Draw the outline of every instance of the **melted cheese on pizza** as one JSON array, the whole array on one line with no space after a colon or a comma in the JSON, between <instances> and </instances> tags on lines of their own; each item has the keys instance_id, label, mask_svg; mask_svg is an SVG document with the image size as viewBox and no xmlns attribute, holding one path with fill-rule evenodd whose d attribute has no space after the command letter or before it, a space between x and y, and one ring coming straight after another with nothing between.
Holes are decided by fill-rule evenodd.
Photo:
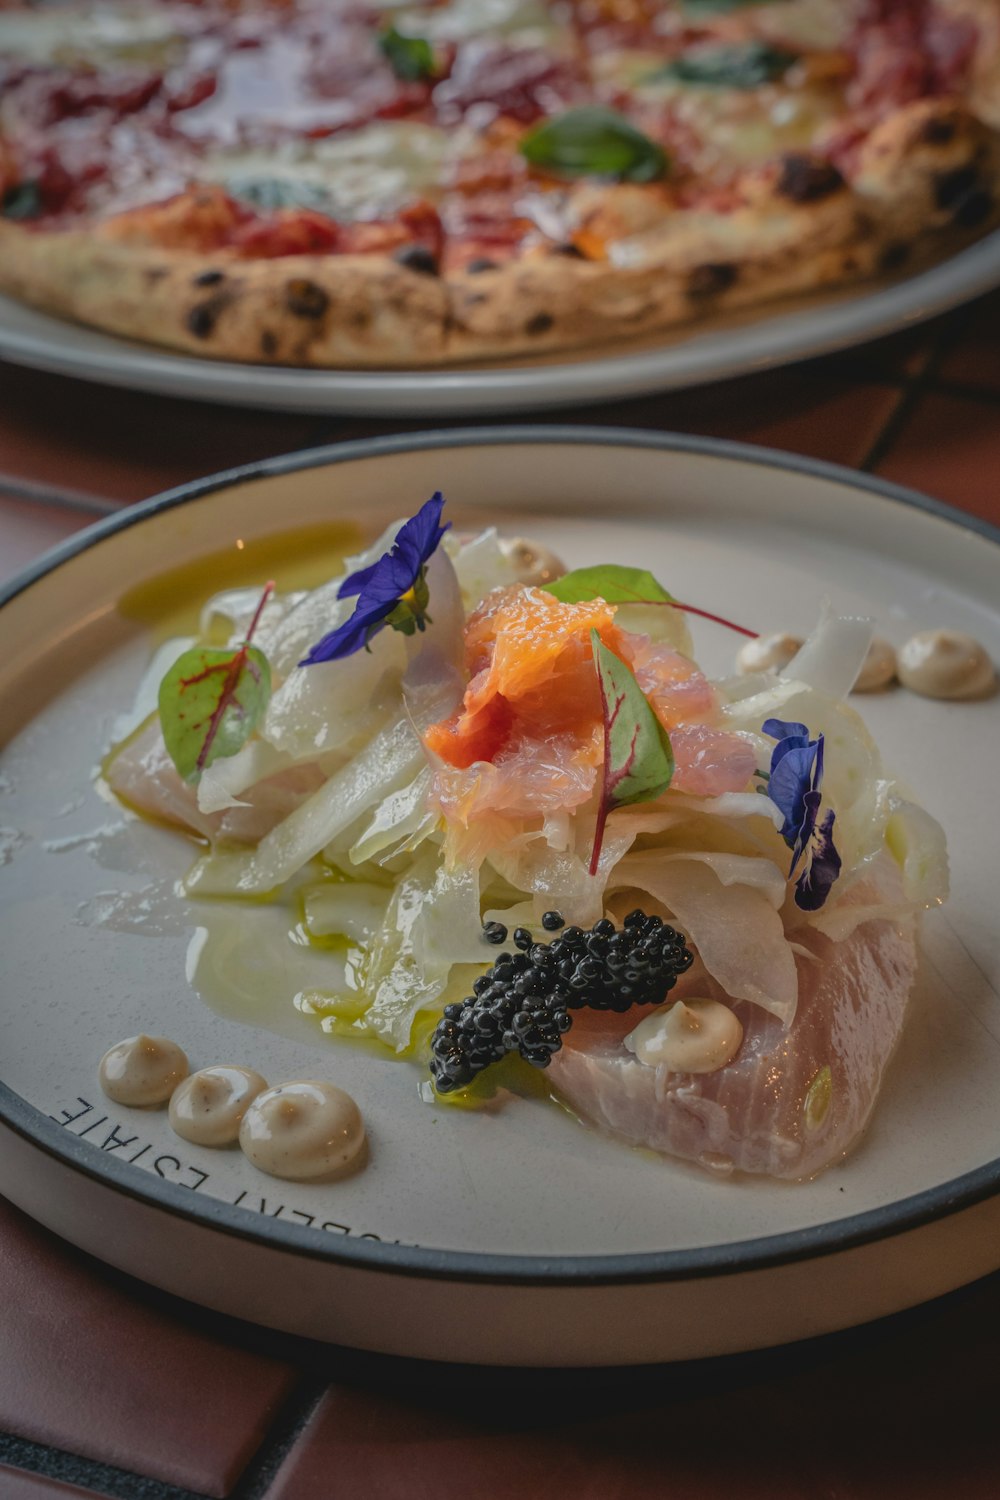
<instances>
[{"instance_id":1,"label":"melted cheese on pizza","mask_svg":"<svg viewBox=\"0 0 1000 1500\"><path fill-rule=\"evenodd\" d=\"M526 154L523 141L542 126L595 106L642 136L667 179L630 202L629 217L663 217L672 201L696 208L703 198L719 203L741 175L788 152L818 151L848 171L855 142L895 103L970 86L975 51L975 0L596 0L449 0L427 5L380 0L221 0L108 3L70 3L0 9L0 214L51 227L142 209L206 185L233 200L222 216L257 254L377 247L396 231L360 239L336 228L371 223L390 225L419 208L420 242L462 257L503 258L567 233L579 178L608 179L604 155ZM605 253L595 236L581 253ZM278 224L269 242L261 220Z\"/></svg>"}]
</instances>

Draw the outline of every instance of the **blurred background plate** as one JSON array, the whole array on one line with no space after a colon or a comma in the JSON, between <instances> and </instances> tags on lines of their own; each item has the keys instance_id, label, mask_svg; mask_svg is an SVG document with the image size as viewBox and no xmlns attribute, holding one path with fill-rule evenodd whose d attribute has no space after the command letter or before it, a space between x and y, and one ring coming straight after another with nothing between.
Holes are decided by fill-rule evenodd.
<instances>
[{"instance_id":1,"label":"blurred background plate","mask_svg":"<svg viewBox=\"0 0 1000 1500\"><path fill-rule=\"evenodd\" d=\"M316 568L318 528L363 518L371 531L441 487L459 526L498 521L556 548L570 564L638 557L668 584L761 630L807 631L822 599L869 614L897 645L915 629L943 625L974 632L1000 660L1000 541L994 532L915 495L828 466L722 443L609 429L510 428L383 439L290 456L184 487L84 531L7 588L0 678L0 1032L0 1192L91 1254L201 1304L296 1333L373 1350L466 1362L586 1365L692 1358L776 1344L863 1322L944 1292L1000 1266L1000 939L995 916L1000 853L988 807L1000 734L1000 699L947 705L898 690L859 701L887 760L946 827L952 860L953 900L925 920L923 971L871 1130L849 1158L807 1184L718 1179L605 1139L541 1099L514 1100L498 1111L466 1112L421 1102L419 1069L324 1036L292 1003L301 964L330 963L330 957L291 947L267 906L182 902L173 886L193 858L189 842L102 799L94 773L156 645L183 625L183 611L246 567L246 583L267 577L261 540L302 528L302 568ZM98 1091L96 1063L111 1042L142 1030L175 1037L195 1065L241 1060L270 1078L332 1076L360 1100L371 1128L372 1164L356 1178L323 1188L262 1178L238 1152L197 1149L171 1134L164 1112L116 1108ZM209 1005L184 980L188 958L210 953L256 977L239 1004L196 975ZM727 670L734 637L697 621L696 651L710 673Z\"/></svg>"},{"instance_id":2,"label":"blurred background plate","mask_svg":"<svg viewBox=\"0 0 1000 1500\"><path fill-rule=\"evenodd\" d=\"M43 370L154 393L243 406L313 413L435 417L538 410L686 387L762 370L851 346L920 322L1000 285L1000 235L998 231L953 258L907 279L875 287L853 287L806 299L776 303L706 324L692 324L641 343L545 357L525 364L517 361L404 371L302 370L197 359L111 336L54 318L0 296L0 357Z\"/></svg>"}]
</instances>

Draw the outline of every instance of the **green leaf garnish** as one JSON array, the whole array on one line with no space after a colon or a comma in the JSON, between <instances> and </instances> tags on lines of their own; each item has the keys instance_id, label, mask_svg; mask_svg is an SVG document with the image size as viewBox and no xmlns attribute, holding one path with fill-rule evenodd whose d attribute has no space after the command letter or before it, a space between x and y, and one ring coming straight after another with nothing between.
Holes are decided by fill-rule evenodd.
<instances>
[{"instance_id":1,"label":"green leaf garnish","mask_svg":"<svg viewBox=\"0 0 1000 1500\"><path fill-rule=\"evenodd\" d=\"M705 87L726 87L744 90L750 90L780 79L798 59L798 54L768 44L758 40L744 44L711 46L682 54L651 74L644 81L675 79L683 83Z\"/></svg>"},{"instance_id":2,"label":"green leaf garnish","mask_svg":"<svg viewBox=\"0 0 1000 1500\"><path fill-rule=\"evenodd\" d=\"M388 60L397 78L405 82L417 82L432 77L435 72L435 62L431 44L425 39L403 34L393 26L379 34L379 47Z\"/></svg>"},{"instance_id":3,"label":"green leaf garnish","mask_svg":"<svg viewBox=\"0 0 1000 1500\"><path fill-rule=\"evenodd\" d=\"M426 578L426 567L421 567L412 588L401 597L397 605L385 619L385 623L394 629L408 636L424 631L428 623L433 623L427 612L429 604L429 589ZM379 625L373 627L372 634L377 632Z\"/></svg>"},{"instance_id":4,"label":"green leaf garnish","mask_svg":"<svg viewBox=\"0 0 1000 1500\"><path fill-rule=\"evenodd\" d=\"M166 748L180 776L187 782L197 782L205 768L217 760L232 756L242 748L260 722L269 701L271 686L270 668L265 654L249 643L275 585L267 583L242 646L235 650L228 648L195 647L183 653L165 675L160 684L158 702L160 722Z\"/></svg>"},{"instance_id":5,"label":"green leaf garnish","mask_svg":"<svg viewBox=\"0 0 1000 1500\"><path fill-rule=\"evenodd\" d=\"M674 603L673 598L648 570L607 563L574 570L545 585L545 590L564 603L590 602L598 597L610 603Z\"/></svg>"},{"instance_id":6,"label":"green leaf garnish","mask_svg":"<svg viewBox=\"0 0 1000 1500\"><path fill-rule=\"evenodd\" d=\"M32 180L25 180L7 189L0 203L0 215L5 218L17 221L34 219L41 215L43 208L38 182Z\"/></svg>"},{"instance_id":7,"label":"green leaf garnish","mask_svg":"<svg viewBox=\"0 0 1000 1500\"><path fill-rule=\"evenodd\" d=\"M567 603L587 602L602 597L606 602L620 604L659 604L703 618L747 637L756 638L758 633L717 614L678 600L666 591L649 571L615 564L604 564L572 571L544 586L545 590L561 601Z\"/></svg>"},{"instance_id":8,"label":"green leaf garnish","mask_svg":"<svg viewBox=\"0 0 1000 1500\"><path fill-rule=\"evenodd\" d=\"M727 13L737 9L748 8L753 5L768 3L774 3L774 0L683 0L683 7L685 11L695 16Z\"/></svg>"},{"instance_id":9,"label":"green leaf garnish","mask_svg":"<svg viewBox=\"0 0 1000 1500\"><path fill-rule=\"evenodd\" d=\"M589 870L593 877L597 872L607 818L611 811L626 805L655 799L669 787L674 771L674 758L669 738L628 666L602 643L596 630L591 630L591 643L601 691L604 728L604 759L601 797Z\"/></svg>"},{"instance_id":10,"label":"green leaf garnish","mask_svg":"<svg viewBox=\"0 0 1000 1500\"><path fill-rule=\"evenodd\" d=\"M331 215L331 204L328 195L321 185L301 179L258 177L236 178L226 180L226 190L233 197L249 203L263 212L273 212L289 208L309 208Z\"/></svg>"},{"instance_id":11,"label":"green leaf garnish","mask_svg":"<svg viewBox=\"0 0 1000 1500\"><path fill-rule=\"evenodd\" d=\"M560 175L570 177L586 175L611 177L621 181L648 182L661 178L668 169L668 160L664 150L616 111L604 106L593 105L576 108L543 122L527 133L520 141L519 151L531 164Z\"/></svg>"}]
</instances>

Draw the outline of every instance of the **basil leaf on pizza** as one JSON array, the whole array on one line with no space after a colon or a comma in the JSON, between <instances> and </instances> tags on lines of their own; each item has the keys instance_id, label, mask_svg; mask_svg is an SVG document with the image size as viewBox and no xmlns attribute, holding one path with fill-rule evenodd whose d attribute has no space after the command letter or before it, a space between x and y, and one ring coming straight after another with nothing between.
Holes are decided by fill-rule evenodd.
<instances>
[{"instance_id":1,"label":"basil leaf on pizza","mask_svg":"<svg viewBox=\"0 0 1000 1500\"><path fill-rule=\"evenodd\" d=\"M561 176L601 176L629 182L651 182L665 175L669 161L663 149L612 108L596 105L576 108L541 123L523 137L519 145L520 152L531 164Z\"/></svg>"},{"instance_id":2,"label":"basil leaf on pizza","mask_svg":"<svg viewBox=\"0 0 1000 1500\"><path fill-rule=\"evenodd\" d=\"M328 195L321 185L307 180L278 177L253 177L249 178L233 178L226 181L227 191L235 198L248 203L262 212L270 213L286 209L307 208L330 214L331 207Z\"/></svg>"},{"instance_id":3,"label":"basil leaf on pizza","mask_svg":"<svg viewBox=\"0 0 1000 1500\"><path fill-rule=\"evenodd\" d=\"M651 75L651 79L673 79L683 83L705 87L750 90L781 79L798 59L798 54L760 41L745 44L705 47L682 54Z\"/></svg>"},{"instance_id":4,"label":"basil leaf on pizza","mask_svg":"<svg viewBox=\"0 0 1000 1500\"><path fill-rule=\"evenodd\" d=\"M0 0L0 292L58 316L197 357L288 367L416 368L590 347L721 315L732 302L750 306L915 269L1000 226L1000 60L993 22L1000 0L488 0L29 0Z\"/></svg>"},{"instance_id":5,"label":"basil leaf on pizza","mask_svg":"<svg viewBox=\"0 0 1000 1500\"><path fill-rule=\"evenodd\" d=\"M38 217L42 211L42 203L38 183L32 180L25 180L7 189L0 201L0 215L5 218L17 221L29 220Z\"/></svg>"},{"instance_id":6,"label":"basil leaf on pizza","mask_svg":"<svg viewBox=\"0 0 1000 1500\"><path fill-rule=\"evenodd\" d=\"M728 13L735 10L748 8L769 3L774 3L774 0L683 0L683 9L688 13L696 17Z\"/></svg>"},{"instance_id":7,"label":"basil leaf on pizza","mask_svg":"<svg viewBox=\"0 0 1000 1500\"><path fill-rule=\"evenodd\" d=\"M379 47L388 60L397 78L405 82L417 82L431 77L435 74L434 56L430 43L422 38L403 34L393 26L381 33L379 37Z\"/></svg>"}]
</instances>

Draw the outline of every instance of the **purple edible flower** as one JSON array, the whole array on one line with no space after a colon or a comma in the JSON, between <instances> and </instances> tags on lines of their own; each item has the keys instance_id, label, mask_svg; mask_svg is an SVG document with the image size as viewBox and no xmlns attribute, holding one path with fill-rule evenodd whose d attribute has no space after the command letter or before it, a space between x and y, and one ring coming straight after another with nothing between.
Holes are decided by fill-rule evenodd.
<instances>
[{"instance_id":1,"label":"purple edible flower","mask_svg":"<svg viewBox=\"0 0 1000 1500\"><path fill-rule=\"evenodd\" d=\"M387 624L408 634L424 629L427 622L426 608L429 601L425 575L426 565L450 524L439 525L444 501L441 492L437 492L398 531L391 548L373 564L350 575L340 586L338 598L357 597L357 604L350 618L315 644L299 665L306 666L344 658L367 646L373 636Z\"/></svg>"},{"instance_id":2,"label":"purple edible flower","mask_svg":"<svg viewBox=\"0 0 1000 1500\"><path fill-rule=\"evenodd\" d=\"M820 822L821 788L823 775L824 735L811 740L805 724L770 718L762 725L763 733L779 741L773 749L768 784L768 794L783 816L781 836L792 851L789 880L799 871L795 891L795 902L802 910L815 911L823 905L841 869L841 859L833 841L834 812L828 809Z\"/></svg>"}]
</instances>

